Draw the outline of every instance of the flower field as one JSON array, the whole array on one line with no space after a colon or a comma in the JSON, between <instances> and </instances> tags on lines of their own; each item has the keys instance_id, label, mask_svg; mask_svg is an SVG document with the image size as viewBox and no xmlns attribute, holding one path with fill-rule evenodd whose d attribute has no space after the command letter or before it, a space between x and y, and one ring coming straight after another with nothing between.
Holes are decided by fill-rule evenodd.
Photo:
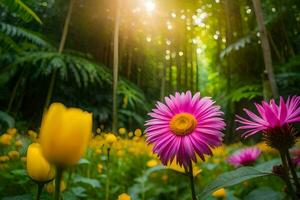
<instances>
[{"instance_id":1,"label":"flower field","mask_svg":"<svg viewBox=\"0 0 300 200\"><path fill-rule=\"evenodd\" d=\"M98 135L92 138L85 154L76 165L66 171L62 181L61 190L63 199L105 199L107 194L112 199L126 200L130 199L190 199L189 184L184 168L179 166L174 162L167 166L163 166L157 156L152 153L151 147L146 144L144 135L141 135L140 129L130 131L123 128L119 129L119 136L111 140L107 138L109 133L103 132L100 127L96 129ZM26 169L26 151L29 144L37 141L37 133L32 130L18 130L14 128L9 128L1 138L1 155L0 159L1 163L0 167L1 171L1 194L4 199L34 199L38 188L34 186L35 182L28 177ZM284 186L284 182L280 181L278 177L267 177L241 181L239 185L232 186L218 189L207 195L207 199L251 199L266 195L276 199L284 199L285 195ZM195 184L197 185L196 190L199 193L220 174L235 170L234 165L230 164L227 159L236 151L246 146L241 143L236 143L231 145L223 145L213 150L214 157L207 157L207 160L193 165ZM274 164L279 163L278 154L276 151L267 146L264 142L252 145L260 150L261 154L255 161L250 164L256 168L260 168L267 171L271 170ZM54 183L51 181L45 185L42 195L42 199L52 199L54 191ZM108 163L108 149L110 150Z\"/></svg>"}]
</instances>

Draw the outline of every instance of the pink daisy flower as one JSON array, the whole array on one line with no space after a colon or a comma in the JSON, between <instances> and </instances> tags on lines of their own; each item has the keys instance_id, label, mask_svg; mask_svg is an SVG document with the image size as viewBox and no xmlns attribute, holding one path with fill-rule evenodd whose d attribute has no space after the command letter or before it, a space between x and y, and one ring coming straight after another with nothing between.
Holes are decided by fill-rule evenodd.
<instances>
[{"instance_id":1,"label":"pink daisy flower","mask_svg":"<svg viewBox=\"0 0 300 200\"><path fill-rule=\"evenodd\" d=\"M261 153L260 149L259 149L255 147L248 147L250 148L245 148L237 151L234 153L228 158L228 162L236 167L242 166L246 166L254 163L260 155Z\"/></svg>"},{"instance_id":2,"label":"pink daisy flower","mask_svg":"<svg viewBox=\"0 0 300 200\"><path fill-rule=\"evenodd\" d=\"M187 167L192 161L197 162L197 155L203 160L205 160L204 155L212 155L211 147L212 148L222 145L222 131L226 125L221 117L223 113L220 111L220 107L215 105L213 101L208 97L200 98L200 94L199 92L192 96L191 92L187 91L186 93L181 93L176 92L174 96L165 97L165 103L157 102L156 107L148 115L152 117L151 119L146 122L147 129L145 130L148 144L154 144L153 152L158 154L163 164L166 165L171 162L176 158L176 162L181 166Z\"/></svg>"},{"instance_id":3,"label":"pink daisy flower","mask_svg":"<svg viewBox=\"0 0 300 200\"><path fill-rule=\"evenodd\" d=\"M250 111L246 109L244 109L250 119L246 119L238 116L236 121L242 125L236 129L239 130L247 130L242 136L246 138L255 134L262 131L267 131L273 129L282 128L291 123L300 122L300 96L294 96L288 98L286 102L280 96L280 102L278 106L273 99L268 103L264 100L261 105L255 103L256 108L259 114L257 115Z\"/></svg>"}]
</instances>

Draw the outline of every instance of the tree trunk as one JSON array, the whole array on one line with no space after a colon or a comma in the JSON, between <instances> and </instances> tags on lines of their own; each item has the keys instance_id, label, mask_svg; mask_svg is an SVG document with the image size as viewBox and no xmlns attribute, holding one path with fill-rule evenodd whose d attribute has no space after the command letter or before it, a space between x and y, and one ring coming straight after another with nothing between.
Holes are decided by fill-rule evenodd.
<instances>
[{"instance_id":1,"label":"tree trunk","mask_svg":"<svg viewBox=\"0 0 300 200\"><path fill-rule=\"evenodd\" d=\"M119 46L119 30L120 22L121 4L122 0L117 0L117 8L115 20L114 35L114 45L113 64L113 114L112 125L112 129L115 133L117 132L118 118L118 101L117 97L118 79L118 68L119 62L118 64L119 58L118 50Z\"/></svg>"},{"instance_id":2,"label":"tree trunk","mask_svg":"<svg viewBox=\"0 0 300 200\"><path fill-rule=\"evenodd\" d=\"M260 0L252 0L256 17L259 31L260 32L261 44L262 47L264 60L266 73L267 73L270 85L272 92L273 97L276 98L278 97L278 91L276 81L274 75L272 63L271 52L269 43L267 35L267 31L265 26L264 23L264 19Z\"/></svg>"},{"instance_id":3,"label":"tree trunk","mask_svg":"<svg viewBox=\"0 0 300 200\"><path fill-rule=\"evenodd\" d=\"M70 0L70 2L67 15L65 21L64 27L63 28L63 32L61 38L61 40L59 46L58 52L61 53L63 52L65 44L67 38L68 30L71 18L73 8L75 0ZM51 101L53 91L56 77L57 71L58 70L54 70L52 74L48 91L45 104L44 107L44 114L47 109Z\"/></svg>"}]
</instances>

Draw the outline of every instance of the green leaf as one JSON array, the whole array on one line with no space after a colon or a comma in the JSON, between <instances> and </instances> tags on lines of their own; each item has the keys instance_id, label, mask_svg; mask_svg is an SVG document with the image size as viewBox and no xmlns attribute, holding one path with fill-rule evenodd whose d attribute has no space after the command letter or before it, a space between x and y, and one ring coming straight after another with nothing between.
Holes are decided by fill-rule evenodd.
<instances>
[{"instance_id":1,"label":"green leaf","mask_svg":"<svg viewBox=\"0 0 300 200\"><path fill-rule=\"evenodd\" d=\"M84 177L80 176L76 176L74 179L74 183L82 183L87 184L93 187L94 188L100 188L100 184L98 180Z\"/></svg>"},{"instance_id":2,"label":"green leaf","mask_svg":"<svg viewBox=\"0 0 300 200\"><path fill-rule=\"evenodd\" d=\"M78 197L86 197L87 196L86 191L83 187L75 187L71 189L74 194Z\"/></svg>"},{"instance_id":3,"label":"green leaf","mask_svg":"<svg viewBox=\"0 0 300 200\"><path fill-rule=\"evenodd\" d=\"M9 128L11 128L15 126L15 121L13 117L12 117L8 114L6 112L0 111L0 121L5 123Z\"/></svg>"},{"instance_id":4,"label":"green leaf","mask_svg":"<svg viewBox=\"0 0 300 200\"><path fill-rule=\"evenodd\" d=\"M78 162L77 164L80 165L84 165L85 164L89 165L90 163L90 161L84 158L81 158Z\"/></svg>"},{"instance_id":5,"label":"green leaf","mask_svg":"<svg viewBox=\"0 0 300 200\"><path fill-rule=\"evenodd\" d=\"M42 22L41 20L35 12L22 1L20 0L1 0L0 3L1 4L9 9L10 12L15 13L22 19L26 22L28 22L32 20L30 19L34 19L40 24L42 24Z\"/></svg>"},{"instance_id":6,"label":"green leaf","mask_svg":"<svg viewBox=\"0 0 300 200\"><path fill-rule=\"evenodd\" d=\"M255 166L255 170L256 169L263 172L267 172L267 173L272 171L273 166L281 164L281 160L279 159L275 159L271 160L267 162L265 162L261 164Z\"/></svg>"},{"instance_id":7,"label":"green leaf","mask_svg":"<svg viewBox=\"0 0 300 200\"><path fill-rule=\"evenodd\" d=\"M254 200L252 199L259 200L264 200L268 199L273 200L283 200L285 195L283 193L279 192L277 192L268 187L261 187L263 188L259 188L255 190L254 190L247 195L244 199L245 200Z\"/></svg>"},{"instance_id":8,"label":"green leaf","mask_svg":"<svg viewBox=\"0 0 300 200\"><path fill-rule=\"evenodd\" d=\"M261 171L253 167L241 167L237 169L229 172L226 172L220 175L211 183L206 187L200 195L197 195L202 198L200 199L205 199L213 192L223 187L225 187L232 186L247 180L259 177L268 176L273 174L270 173Z\"/></svg>"}]
</instances>

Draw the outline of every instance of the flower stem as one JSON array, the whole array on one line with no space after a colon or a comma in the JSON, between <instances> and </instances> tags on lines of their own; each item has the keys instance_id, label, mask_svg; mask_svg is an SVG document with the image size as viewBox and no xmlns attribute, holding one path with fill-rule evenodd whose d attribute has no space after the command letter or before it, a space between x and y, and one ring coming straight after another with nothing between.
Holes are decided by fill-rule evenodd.
<instances>
[{"instance_id":1,"label":"flower stem","mask_svg":"<svg viewBox=\"0 0 300 200\"><path fill-rule=\"evenodd\" d=\"M63 173L63 168L59 167L56 167L56 171L55 186L55 191L54 200L59 200L60 198L60 189L61 181Z\"/></svg>"},{"instance_id":2,"label":"flower stem","mask_svg":"<svg viewBox=\"0 0 300 200\"><path fill-rule=\"evenodd\" d=\"M106 180L106 193L105 200L109 200L109 189L110 179L109 181L110 176L109 172L110 168L109 170L110 166L109 164L110 160L110 146L107 150L107 162L106 177L107 175Z\"/></svg>"},{"instance_id":3,"label":"flower stem","mask_svg":"<svg viewBox=\"0 0 300 200\"><path fill-rule=\"evenodd\" d=\"M290 181L289 174L288 166L287 163L285 155L282 151L279 152L281 157L282 162L285 172L285 177L284 177L290 196L291 194L292 199L297 199L297 197L292 185Z\"/></svg>"},{"instance_id":4,"label":"flower stem","mask_svg":"<svg viewBox=\"0 0 300 200\"><path fill-rule=\"evenodd\" d=\"M195 191L194 179L193 174L193 170L192 163L190 160L189 164L188 175L190 180L190 184L192 195L192 200L197 200L196 194Z\"/></svg>"},{"instance_id":5,"label":"flower stem","mask_svg":"<svg viewBox=\"0 0 300 200\"><path fill-rule=\"evenodd\" d=\"M36 200L40 200L40 198L44 185L44 183L37 183L38 188L36 196Z\"/></svg>"},{"instance_id":6,"label":"flower stem","mask_svg":"<svg viewBox=\"0 0 300 200\"><path fill-rule=\"evenodd\" d=\"M296 184L297 192L300 192L300 184L298 179L297 174L295 170L295 167L291 159L289 151L287 149L286 153L286 157L289 165L290 170L294 180L295 186Z\"/></svg>"}]
</instances>

